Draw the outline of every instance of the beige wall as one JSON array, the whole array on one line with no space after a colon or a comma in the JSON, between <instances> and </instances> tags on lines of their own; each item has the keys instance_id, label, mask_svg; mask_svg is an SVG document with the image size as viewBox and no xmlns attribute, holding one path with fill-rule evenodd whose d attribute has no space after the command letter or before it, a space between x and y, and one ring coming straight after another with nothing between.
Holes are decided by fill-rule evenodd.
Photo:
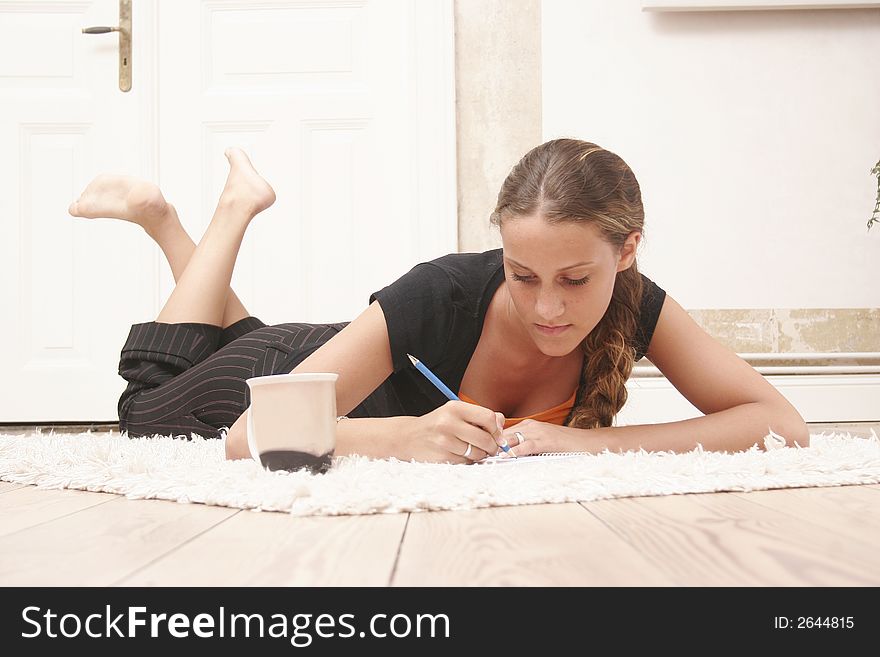
<instances>
[{"instance_id":1,"label":"beige wall","mask_svg":"<svg viewBox=\"0 0 880 657\"><path fill-rule=\"evenodd\" d=\"M880 350L880 308L854 308L850 309L761 309L689 310L690 315L704 328L722 342L739 353L851 353L874 352ZM852 363L857 364L862 361L858 359Z\"/></svg>"},{"instance_id":2,"label":"beige wall","mask_svg":"<svg viewBox=\"0 0 880 657\"><path fill-rule=\"evenodd\" d=\"M494 208L499 188L510 169L527 151L540 143L542 138L541 51L540 0L455 0L456 80L459 251L481 251L501 246L498 231L489 225L489 216Z\"/></svg>"},{"instance_id":3,"label":"beige wall","mask_svg":"<svg viewBox=\"0 0 880 657\"><path fill-rule=\"evenodd\" d=\"M497 230L489 226L488 217L494 207L498 189L509 170L526 151L543 141L542 48L541 2L537 0L455 0L459 251L477 251L501 246ZM739 353L766 352L774 353L869 352L880 350L880 309L876 308L689 308L690 315L710 333ZM860 231L864 230L863 223L855 222ZM866 217L871 208L864 206Z\"/></svg>"}]
</instances>

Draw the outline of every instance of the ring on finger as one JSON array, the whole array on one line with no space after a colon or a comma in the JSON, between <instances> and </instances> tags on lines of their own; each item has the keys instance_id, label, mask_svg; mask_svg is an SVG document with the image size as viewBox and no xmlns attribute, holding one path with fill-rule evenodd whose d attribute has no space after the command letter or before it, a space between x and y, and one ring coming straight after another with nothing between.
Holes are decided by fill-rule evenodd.
<instances>
[{"instance_id":1,"label":"ring on finger","mask_svg":"<svg viewBox=\"0 0 880 657\"><path fill-rule=\"evenodd\" d=\"M472 450L472 445L468 444L466 450L463 455L464 458L469 458L471 454Z\"/></svg>"},{"instance_id":2,"label":"ring on finger","mask_svg":"<svg viewBox=\"0 0 880 657\"><path fill-rule=\"evenodd\" d=\"M518 441L518 445L523 443L525 440L524 436L521 432L517 431L513 433L516 437Z\"/></svg>"}]
</instances>

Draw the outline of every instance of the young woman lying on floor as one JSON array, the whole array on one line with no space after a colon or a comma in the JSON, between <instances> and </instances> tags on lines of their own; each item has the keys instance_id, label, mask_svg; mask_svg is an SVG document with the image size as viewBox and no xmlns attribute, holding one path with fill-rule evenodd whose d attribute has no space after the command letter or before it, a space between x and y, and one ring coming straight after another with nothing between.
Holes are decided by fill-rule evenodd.
<instances>
[{"instance_id":1,"label":"young woman lying on floor","mask_svg":"<svg viewBox=\"0 0 880 657\"><path fill-rule=\"evenodd\" d=\"M500 229L502 248L481 253L451 254L421 265L372 295L368 307L350 323L267 325L250 315L229 286L239 247L250 221L274 202L275 193L240 149L227 149L230 171L211 223L197 247L186 233L175 211L154 184L120 176L98 176L69 208L74 217L118 217L138 224L161 246L177 284L155 322L134 325L122 351L119 372L129 383L119 402L120 429L132 436L193 433L220 437L228 427L226 451L228 458L249 458L244 425L249 401L246 378L290 372L337 372L338 421L336 453L466 464L499 452L499 444L510 444L517 455L560 451L690 450L700 443L704 449L734 451L749 448L773 430L790 444L809 445L809 430L796 409L752 367L701 329L678 303L637 269L636 254L643 231L644 214L638 182L627 164L617 155L592 143L559 138L528 151L503 182L491 220ZM645 355L704 416L677 422L613 428L612 421L627 399L625 384L635 361ZM406 354L414 354L462 399L450 402L411 365Z\"/></svg>"}]
</instances>

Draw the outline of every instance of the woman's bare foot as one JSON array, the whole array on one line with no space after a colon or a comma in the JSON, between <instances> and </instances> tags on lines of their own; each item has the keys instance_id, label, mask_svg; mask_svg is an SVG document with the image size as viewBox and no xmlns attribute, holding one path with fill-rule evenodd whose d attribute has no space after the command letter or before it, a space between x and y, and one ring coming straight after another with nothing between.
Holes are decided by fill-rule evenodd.
<instances>
[{"instance_id":1,"label":"woman's bare foot","mask_svg":"<svg viewBox=\"0 0 880 657\"><path fill-rule=\"evenodd\" d=\"M88 184L78 199L69 206L69 213L73 216L88 218L114 218L126 220L140 225L150 234L155 233L173 214L158 186L152 183L128 176L104 174L98 176Z\"/></svg>"},{"instance_id":2,"label":"woman's bare foot","mask_svg":"<svg viewBox=\"0 0 880 657\"><path fill-rule=\"evenodd\" d=\"M219 204L228 204L243 209L250 218L261 212L272 205L276 199L275 192L265 179L260 176L254 168L245 152L238 148L227 148L224 153L230 164L230 170L223 190L220 197Z\"/></svg>"}]
</instances>

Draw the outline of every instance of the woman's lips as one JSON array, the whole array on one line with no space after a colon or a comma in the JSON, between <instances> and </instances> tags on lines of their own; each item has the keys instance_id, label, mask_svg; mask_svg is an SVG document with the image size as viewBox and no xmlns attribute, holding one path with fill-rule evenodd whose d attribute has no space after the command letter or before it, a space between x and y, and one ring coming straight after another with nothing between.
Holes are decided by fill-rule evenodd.
<instances>
[{"instance_id":1,"label":"woman's lips","mask_svg":"<svg viewBox=\"0 0 880 657\"><path fill-rule=\"evenodd\" d=\"M551 336L555 336L560 334L564 332L572 326L569 324L564 325L548 326L539 324L535 324L536 329L541 333L545 335Z\"/></svg>"}]
</instances>

